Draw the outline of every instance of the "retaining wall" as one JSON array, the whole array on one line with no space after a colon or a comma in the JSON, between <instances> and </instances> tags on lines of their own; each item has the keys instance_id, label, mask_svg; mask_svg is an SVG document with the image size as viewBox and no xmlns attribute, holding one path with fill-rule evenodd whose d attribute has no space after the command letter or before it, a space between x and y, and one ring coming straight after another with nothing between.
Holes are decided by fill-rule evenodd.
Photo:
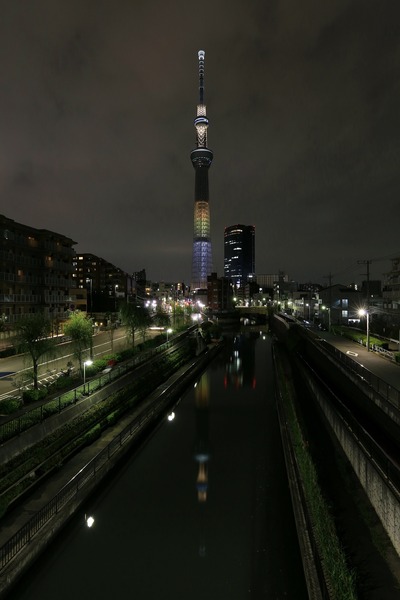
<instances>
[{"instance_id":1,"label":"retaining wall","mask_svg":"<svg viewBox=\"0 0 400 600\"><path fill-rule=\"evenodd\" d=\"M398 555L400 556L400 494L393 487L367 452L349 429L347 425L339 415L310 375L303 371L304 378L308 386L319 405L331 429L354 470L391 541Z\"/></svg>"}]
</instances>

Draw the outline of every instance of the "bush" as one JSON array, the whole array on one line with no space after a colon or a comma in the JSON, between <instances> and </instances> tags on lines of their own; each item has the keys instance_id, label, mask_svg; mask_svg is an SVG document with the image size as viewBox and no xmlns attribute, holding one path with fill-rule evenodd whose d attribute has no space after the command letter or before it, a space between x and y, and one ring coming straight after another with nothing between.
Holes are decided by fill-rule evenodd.
<instances>
[{"instance_id":1,"label":"bush","mask_svg":"<svg viewBox=\"0 0 400 600\"><path fill-rule=\"evenodd\" d=\"M21 399L9 398L10 399L6 399L1 402L1 410L2 414L8 415L13 413L19 410L22 406L22 401Z\"/></svg>"},{"instance_id":2,"label":"bush","mask_svg":"<svg viewBox=\"0 0 400 600\"><path fill-rule=\"evenodd\" d=\"M117 362L121 362L129 359L133 357L134 355L133 349L129 348L131 349L126 349L122 350L115 355Z\"/></svg>"},{"instance_id":3,"label":"bush","mask_svg":"<svg viewBox=\"0 0 400 600\"><path fill-rule=\"evenodd\" d=\"M96 440L101 436L101 426L98 424L85 433L84 438L86 444L89 445Z\"/></svg>"},{"instance_id":4,"label":"bush","mask_svg":"<svg viewBox=\"0 0 400 600\"><path fill-rule=\"evenodd\" d=\"M58 378L55 383L55 387L57 390L62 389L66 387L71 386L74 384L73 378L71 376L63 375Z\"/></svg>"},{"instance_id":5,"label":"bush","mask_svg":"<svg viewBox=\"0 0 400 600\"><path fill-rule=\"evenodd\" d=\"M39 389L34 389L24 390L22 396L23 402L29 404L43 399L47 396L48 392L47 388L43 388Z\"/></svg>"}]
</instances>

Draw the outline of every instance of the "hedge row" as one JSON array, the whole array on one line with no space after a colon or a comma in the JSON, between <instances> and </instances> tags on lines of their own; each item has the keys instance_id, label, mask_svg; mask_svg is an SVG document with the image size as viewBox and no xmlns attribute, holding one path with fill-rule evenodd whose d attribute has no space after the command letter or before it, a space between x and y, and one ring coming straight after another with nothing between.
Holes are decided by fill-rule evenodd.
<instances>
[{"instance_id":1,"label":"hedge row","mask_svg":"<svg viewBox=\"0 0 400 600\"><path fill-rule=\"evenodd\" d=\"M306 500L307 507L313 527L313 531L329 588L333 594L333 598L340 600L353 600L357 598L354 573L348 566L345 553L338 538L333 518L328 505L323 496L319 485L317 471L307 447L296 412L294 404L295 392L291 380L283 366L284 359L276 352L277 375L282 399L284 404L287 423L290 433L291 442L295 453Z\"/></svg>"},{"instance_id":2,"label":"hedge row","mask_svg":"<svg viewBox=\"0 0 400 600\"><path fill-rule=\"evenodd\" d=\"M194 356L194 347L189 346L176 350L172 355L160 357L151 363L151 378L148 373L136 379L133 383L122 390L113 394L106 400L90 408L86 412L60 428L55 432L20 454L0 467L0 517L6 510L10 503L32 485L36 478L62 465L66 457L83 446L89 444L100 435L102 430L115 423L125 413L143 400L158 386ZM33 479L31 473L35 471Z\"/></svg>"}]
</instances>

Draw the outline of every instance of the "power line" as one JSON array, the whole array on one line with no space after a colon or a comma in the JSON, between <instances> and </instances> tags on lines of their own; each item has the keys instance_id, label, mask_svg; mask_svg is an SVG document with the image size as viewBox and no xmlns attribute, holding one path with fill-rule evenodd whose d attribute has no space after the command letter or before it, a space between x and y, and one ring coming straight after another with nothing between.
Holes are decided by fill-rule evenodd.
<instances>
[{"instance_id":1,"label":"power line","mask_svg":"<svg viewBox=\"0 0 400 600\"><path fill-rule=\"evenodd\" d=\"M330 273L329 276L323 276L324 278L329 277L337 278L337 277L347 273L351 271L354 271L359 269L358 265L360 264L360 261L357 261L357 263L352 263L347 267L341 270L334 273ZM384 256L374 257L370 259L370 263L374 262L374 263L392 259L400 257L400 250ZM361 264L366 264L364 263L361 261Z\"/></svg>"}]
</instances>

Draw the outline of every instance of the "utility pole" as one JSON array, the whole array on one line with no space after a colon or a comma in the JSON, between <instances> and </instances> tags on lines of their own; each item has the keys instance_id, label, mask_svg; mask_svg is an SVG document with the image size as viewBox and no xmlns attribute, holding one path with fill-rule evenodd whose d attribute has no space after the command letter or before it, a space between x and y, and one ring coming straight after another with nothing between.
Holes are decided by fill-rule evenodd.
<instances>
[{"instance_id":1,"label":"utility pole","mask_svg":"<svg viewBox=\"0 0 400 600\"><path fill-rule=\"evenodd\" d=\"M329 279L329 297L328 301L329 317L329 332L331 328L331 326L330 328L331 318L332 298L332 275L330 272L329 275L323 276L324 279Z\"/></svg>"},{"instance_id":2,"label":"utility pole","mask_svg":"<svg viewBox=\"0 0 400 600\"><path fill-rule=\"evenodd\" d=\"M370 297L369 288L370 274L369 267L372 262L371 260L360 260L359 259L358 264L365 264L367 267L367 273L362 275L366 275L367 279L367 286L366 290L367 300L367 311L369 311L369 307Z\"/></svg>"},{"instance_id":3,"label":"utility pole","mask_svg":"<svg viewBox=\"0 0 400 600\"><path fill-rule=\"evenodd\" d=\"M370 299L369 286L369 282L370 274L369 267L372 261L370 260L361 260L357 262L359 263L357 264L365 264L367 267L367 274L363 274L367 276L367 290L366 288L367 298L366 314L367 324L367 351L369 351L370 329L370 312L369 307Z\"/></svg>"}]
</instances>

